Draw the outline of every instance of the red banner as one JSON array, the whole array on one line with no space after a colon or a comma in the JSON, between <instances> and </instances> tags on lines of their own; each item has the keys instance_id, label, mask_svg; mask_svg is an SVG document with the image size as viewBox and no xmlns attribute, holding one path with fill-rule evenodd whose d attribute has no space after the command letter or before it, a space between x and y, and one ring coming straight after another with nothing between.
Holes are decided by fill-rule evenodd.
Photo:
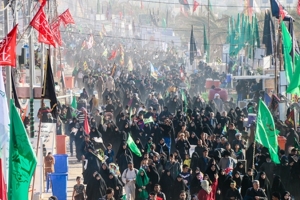
<instances>
[{"instance_id":1,"label":"red banner","mask_svg":"<svg viewBox=\"0 0 300 200\"><path fill-rule=\"evenodd\" d=\"M60 19L59 19L55 21L49 26L51 27L54 38L58 45L60 46L62 45L62 41L60 31Z\"/></svg>"},{"instance_id":2,"label":"red banner","mask_svg":"<svg viewBox=\"0 0 300 200\"><path fill-rule=\"evenodd\" d=\"M65 26L69 24L75 24L74 20L68 8L64 13L62 13L59 17L63 22Z\"/></svg>"},{"instance_id":3,"label":"red banner","mask_svg":"<svg viewBox=\"0 0 300 200\"><path fill-rule=\"evenodd\" d=\"M42 5L40 6L44 6L46 4L46 0L39 0L39 3Z\"/></svg>"},{"instance_id":4,"label":"red banner","mask_svg":"<svg viewBox=\"0 0 300 200\"><path fill-rule=\"evenodd\" d=\"M279 5L279 13L282 20L285 18L286 13L283 8L282 5Z\"/></svg>"},{"instance_id":5,"label":"red banner","mask_svg":"<svg viewBox=\"0 0 300 200\"><path fill-rule=\"evenodd\" d=\"M19 25L16 25L0 43L0 65L3 66L10 66L15 67L16 65L16 45L17 27Z\"/></svg>"},{"instance_id":6,"label":"red banner","mask_svg":"<svg viewBox=\"0 0 300 200\"><path fill-rule=\"evenodd\" d=\"M107 59L110 60L112 60L116 58L117 54L117 52L118 51L114 50L111 52L111 56Z\"/></svg>"},{"instance_id":7,"label":"red banner","mask_svg":"<svg viewBox=\"0 0 300 200\"><path fill-rule=\"evenodd\" d=\"M4 176L3 172L5 172L4 168L3 170L2 167L2 161L0 156L0 190L1 188L0 193L0 199L3 200L7 200L7 196L6 185L4 178Z\"/></svg>"},{"instance_id":8,"label":"red banner","mask_svg":"<svg viewBox=\"0 0 300 200\"><path fill-rule=\"evenodd\" d=\"M297 7L297 12L299 16L300 14L300 0L298 0Z\"/></svg>"},{"instance_id":9,"label":"red banner","mask_svg":"<svg viewBox=\"0 0 300 200\"><path fill-rule=\"evenodd\" d=\"M38 40L39 42L51 45L56 46L54 39L53 34L51 30L48 22L43 8L44 8L42 5L30 23L30 25L34 28L39 32L39 36Z\"/></svg>"},{"instance_id":10,"label":"red banner","mask_svg":"<svg viewBox=\"0 0 300 200\"><path fill-rule=\"evenodd\" d=\"M84 125L84 130L86 134L90 134L90 127L88 121L87 113L85 114Z\"/></svg>"},{"instance_id":11,"label":"red banner","mask_svg":"<svg viewBox=\"0 0 300 200\"><path fill-rule=\"evenodd\" d=\"M197 11L196 10L199 5L199 3L195 0L194 0L193 7L193 12Z\"/></svg>"}]
</instances>

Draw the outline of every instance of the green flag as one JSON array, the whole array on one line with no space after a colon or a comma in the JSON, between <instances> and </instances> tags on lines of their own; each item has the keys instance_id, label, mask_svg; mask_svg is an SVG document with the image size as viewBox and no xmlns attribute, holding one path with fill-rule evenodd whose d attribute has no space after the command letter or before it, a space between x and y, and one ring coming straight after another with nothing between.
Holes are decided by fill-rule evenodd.
<instances>
[{"instance_id":1,"label":"green flag","mask_svg":"<svg viewBox=\"0 0 300 200\"><path fill-rule=\"evenodd\" d=\"M74 110L73 109L72 117L76 117L77 103L76 96L73 96L71 106Z\"/></svg>"},{"instance_id":2,"label":"green flag","mask_svg":"<svg viewBox=\"0 0 300 200\"><path fill-rule=\"evenodd\" d=\"M182 111L186 112L187 110L188 103L186 95L184 91L185 90L181 90L181 97L183 102L184 100L185 105L184 106L184 110Z\"/></svg>"},{"instance_id":3,"label":"green flag","mask_svg":"<svg viewBox=\"0 0 300 200\"><path fill-rule=\"evenodd\" d=\"M129 135L127 140L127 144L131 151L138 156L141 157L142 155L140 151L135 143L132 138L130 133L127 135Z\"/></svg>"},{"instance_id":4,"label":"green flag","mask_svg":"<svg viewBox=\"0 0 300 200\"><path fill-rule=\"evenodd\" d=\"M292 39L290 34L282 19L281 23L282 37L283 46L284 56L284 64L286 75L286 76L288 83L290 83L293 75L293 69L292 58L290 55L290 53L292 49Z\"/></svg>"},{"instance_id":5,"label":"green flag","mask_svg":"<svg viewBox=\"0 0 300 200\"><path fill-rule=\"evenodd\" d=\"M73 109L74 108L76 111L77 109L77 103L76 96L73 96L71 105Z\"/></svg>"},{"instance_id":6,"label":"green flag","mask_svg":"<svg viewBox=\"0 0 300 200\"><path fill-rule=\"evenodd\" d=\"M36 167L37 161L35 154L33 150L22 121L18 112L12 100L10 100L10 131L9 162L9 170L8 193L8 200L28 200L28 196L29 186L34 172Z\"/></svg>"},{"instance_id":7,"label":"green flag","mask_svg":"<svg viewBox=\"0 0 300 200\"><path fill-rule=\"evenodd\" d=\"M230 43L230 48L229 52L230 56L231 56L235 57L238 53L238 49L240 29L238 25L240 24L239 19L239 13L237 17L237 21L236 23L233 17L231 17L232 25L232 31Z\"/></svg>"},{"instance_id":8,"label":"green flag","mask_svg":"<svg viewBox=\"0 0 300 200\"><path fill-rule=\"evenodd\" d=\"M226 123L223 128L222 133L224 136L227 132L227 130Z\"/></svg>"},{"instance_id":9,"label":"green flag","mask_svg":"<svg viewBox=\"0 0 300 200\"><path fill-rule=\"evenodd\" d=\"M210 0L208 0L208 11L212 12L212 6Z\"/></svg>"},{"instance_id":10,"label":"green flag","mask_svg":"<svg viewBox=\"0 0 300 200\"><path fill-rule=\"evenodd\" d=\"M254 24L254 28L253 26L254 30L254 33L255 41L254 41L256 45L257 48L260 48L260 44L259 29L257 17L255 17L253 22Z\"/></svg>"},{"instance_id":11,"label":"green flag","mask_svg":"<svg viewBox=\"0 0 300 200\"><path fill-rule=\"evenodd\" d=\"M265 103L261 100L260 100L259 104L259 108L257 116L256 132L255 136L255 140L259 143L263 145L264 147L268 148L271 158L274 163L279 164L280 162L278 155L278 148L277 131L275 128L275 126L273 118L268 108Z\"/></svg>"},{"instance_id":12,"label":"green flag","mask_svg":"<svg viewBox=\"0 0 300 200\"><path fill-rule=\"evenodd\" d=\"M300 55L296 53L295 58L295 63L294 68L295 66L295 72L287 89L287 93L299 95L297 96L300 96Z\"/></svg>"},{"instance_id":13,"label":"green flag","mask_svg":"<svg viewBox=\"0 0 300 200\"><path fill-rule=\"evenodd\" d=\"M154 122L153 118L152 117L151 115L149 118L145 118L144 120L144 124L148 124Z\"/></svg>"},{"instance_id":14,"label":"green flag","mask_svg":"<svg viewBox=\"0 0 300 200\"><path fill-rule=\"evenodd\" d=\"M206 61L208 64L209 60L210 55L208 54L210 54L209 49L210 51L209 42L207 38L205 26L204 27L203 36L204 34L203 38L204 36L204 44L203 42L204 46L204 51L206 54Z\"/></svg>"},{"instance_id":15,"label":"green flag","mask_svg":"<svg viewBox=\"0 0 300 200\"><path fill-rule=\"evenodd\" d=\"M230 19L228 20L228 24L227 37L226 42L229 43L231 42L231 38L232 32L231 28Z\"/></svg>"},{"instance_id":16,"label":"green flag","mask_svg":"<svg viewBox=\"0 0 300 200\"><path fill-rule=\"evenodd\" d=\"M167 27L167 24L166 19L163 19L162 22L162 27L165 28Z\"/></svg>"}]
</instances>

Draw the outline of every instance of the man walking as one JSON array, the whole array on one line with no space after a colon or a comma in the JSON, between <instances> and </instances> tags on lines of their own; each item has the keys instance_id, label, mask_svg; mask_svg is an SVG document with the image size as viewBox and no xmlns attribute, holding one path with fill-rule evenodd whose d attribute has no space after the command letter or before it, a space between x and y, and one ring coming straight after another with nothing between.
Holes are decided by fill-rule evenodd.
<instances>
[{"instance_id":1,"label":"man walking","mask_svg":"<svg viewBox=\"0 0 300 200\"><path fill-rule=\"evenodd\" d=\"M122 180L125 185L125 191L127 200L135 200L135 182L136 176L138 172L138 170L133 167L133 163L130 161L128 164L128 168L124 170L123 174L122 175Z\"/></svg>"}]
</instances>

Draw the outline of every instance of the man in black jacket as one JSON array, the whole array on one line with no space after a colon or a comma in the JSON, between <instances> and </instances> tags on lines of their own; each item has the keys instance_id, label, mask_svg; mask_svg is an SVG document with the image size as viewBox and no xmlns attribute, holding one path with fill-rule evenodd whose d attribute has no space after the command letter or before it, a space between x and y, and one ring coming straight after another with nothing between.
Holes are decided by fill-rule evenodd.
<instances>
[{"instance_id":1,"label":"man in black jacket","mask_svg":"<svg viewBox=\"0 0 300 200\"><path fill-rule=\"evenodd\" d=\"M253 183L253 187L249 188L246 193L246 195L244 199L246 200L250 199L248 200L256 199L254 200L258 199L263 200L268 200L267 196L264 191L263 189L259 188L259 182L258 180L254 180Z\"/></svg>"}]
</instances>

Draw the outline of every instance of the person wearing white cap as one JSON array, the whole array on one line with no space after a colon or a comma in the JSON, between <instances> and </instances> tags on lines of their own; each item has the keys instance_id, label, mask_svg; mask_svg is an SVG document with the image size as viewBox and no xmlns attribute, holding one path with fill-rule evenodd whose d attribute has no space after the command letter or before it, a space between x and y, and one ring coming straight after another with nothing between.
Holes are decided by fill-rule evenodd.
<instances>
[{"instance_id":1,"label":"person wearing white cap","mask_svg":"<svg viewBox=\"0 0 300 200\"><path fill-rule=\"evenodd\" d=\"M238 144L240 148L240 150L245 149L244 141L242 139L242 134L238 132L238 133L235 134L235 138L232 143L231 146L234 148L236 144Z\"/></svg>"}]
</instances>

